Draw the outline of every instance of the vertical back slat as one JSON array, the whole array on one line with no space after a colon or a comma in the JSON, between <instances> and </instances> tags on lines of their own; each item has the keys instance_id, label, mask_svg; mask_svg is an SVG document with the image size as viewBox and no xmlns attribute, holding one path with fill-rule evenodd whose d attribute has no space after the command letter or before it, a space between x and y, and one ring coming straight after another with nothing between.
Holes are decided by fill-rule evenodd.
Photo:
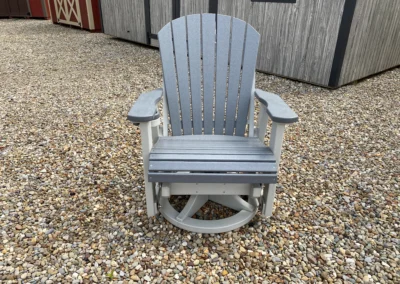
<instances>
[{"instance_id":1,"label":"vertical back slat","mask_svg":"<svg viewBox=\"0 0 400 284\"><path fill-rule=\"evenodd\" d=\"M247 24L247 29L244 50L242 77L240 87L240 92L238 105L236 126L235 135L238 136L244 136L245 130L246 130L247 118L251 96L255 71L258 50L259 38L259 34L254 28Z\"/></svg>"},{"instance_id":2,"label":"vertical back slat","mask_svg":"<svg viewBox=\"0 0 400 284\"><path fill-rule=\"evenodd\" d=\"M200 15L191 15L187 17L188 41L190 74L191 90L192 115L193 125L193 134L198 135L202 134L202 110L201 87L201 44L200 21Z\"/></svg>"},{"instance_id":3,"label":"vertical back slat","mask_svg":"<svg viewBox=\"0 0 400 284\"><path fill-rule=\"evenodd\" d=\"M178 81L179 97L181 113L181 117L184 135L192 135L192 128L190 106L189 76L188 63L187 43L186 26L186 17L182 17L172 22L172 28L174 45L176 65L177 79Z\"/></svg>"},{"instance_id":4,"label":"vertical back slat","mask_svg":"<svg viewBox=\"0 0 400 284\"><path fill-rule=\"evenodd\" d=\"M215 62L215 58L216 24L215 14L201 14L202 22L202 43L203 65L203 99L204 103L203 107L204 125L204 134L212 134L213 126L213 110L214 92L214 88Z\"/></svg>"},{"instance_id":5,"label":"vertical back slat","mask_svg":"<svg viewBox=\"0 0 400 284\"><path fill-rule=\"evenodd\" d=\"M161 57L163 64L163 72L165 88L165 94L167 97L169 111L172 130L172 134L175 136L181 135L181 124L179 107L178 96L176 84L175 58L174 54L172 36L171 25L169 22L158 34L158 38L161 46L160 51Z\"/></svg>"},{"instance_id":6,"label":"vertical back slat","mask_svg":"<svg viewBox=\"0 0 400 284\"><path fill-rule=\"evenodd\" d=\"M231 20L232 18L228 16L217 15L217 54L216 77L215 112L215 127L214 134L222 135L224 127L225 105L226 94L227 84L228 61L230 44Z\"/></svg>"},{"instance_id":7,"label":"vertical back slat","mask_svg":"<svg viewBox=\"0 0 400 284\"><path fill-rule=\"evenodd\" d=\"M246 23L236 18L232 18L231 41L230 69L229 76L228 96L226 110L226 122L225 135L233 135L235 122L235 118L240 80L242 61L245 31Z\"/></svg>"}]
</instances>

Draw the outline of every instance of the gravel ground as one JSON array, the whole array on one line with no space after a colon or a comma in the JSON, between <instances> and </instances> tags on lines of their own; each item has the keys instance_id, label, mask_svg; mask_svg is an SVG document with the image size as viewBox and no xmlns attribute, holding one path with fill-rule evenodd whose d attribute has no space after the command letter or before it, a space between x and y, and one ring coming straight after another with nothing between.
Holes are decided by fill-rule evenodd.
<instances>
[{"instance_id":1,"label":"gravel ground","mask_svg":"<svg viewBox=\"0 0 400 284\"><path fill-rule=\"evenodd\" d=\"M161 69L157 50L114 39L108 36L53 25L46 21L24 20L0 20L0 282L5 283L91 283L95 282L134 283L158 282L171 283L290 283L326 282L343 283L373 282L378 283L400 283L399 188L400 68L334 91L263 74L257 76L257 87L280 94L300 116L300 122L288 128L284 148L277 199L273 217L265 218L258 215L249 225L229 233L211 235L190 233L173 227L161 217L146 218L139 129L126 121L127 111L140 93L161 86Z\"/></svg>"}]
</instances>

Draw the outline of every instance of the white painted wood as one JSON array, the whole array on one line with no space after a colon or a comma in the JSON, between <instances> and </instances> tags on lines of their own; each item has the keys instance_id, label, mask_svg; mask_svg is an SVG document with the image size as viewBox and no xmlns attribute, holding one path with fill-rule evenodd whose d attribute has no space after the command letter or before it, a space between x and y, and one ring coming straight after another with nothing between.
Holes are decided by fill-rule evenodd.
<instances>
[{"instance_id":1,"label":"white painted wood","mask_svg":"<svg viewBox=\"0 0 400 284\"><path fill-rule=\"evenodd\" d=\"M251 212L255 210L255 207L241 198L239 195L227 195L229 196L223 195L212 195L208 197L208 199L214 202L234 210L237 211L245 210L246 211Z\"/></svg>"},{"instance_id":2,"label":"white painted wood","mask_svg":"<svg viewBox=\"0 0 400 284\"><path fill-rule=\"evenodd\" d=\"M256 198L261 197L262 190L261 186L262 186L260 183L259 185L255 185L252 187L249 195Z\"/></svg>"},{"instance_id":3,"label":"white painted wood","mask_svg":"<svg viewBox=\"0 0 400 284\"><path fill-rule=\"evenodd\" d=\"M274 207L273 206L275 199L276 188L276 184L270 184L265 186L267 187L264 190L263 195L262 199L263 197L262 215L268 217L272 216L273 209Z\"/></svg>"},{"instance_id":4,"label":"white painted wood","mask_svg":"<svg viewBox=\"0 0 400 284\"><path fill-rule=\"evenodd\" d=\"M157 215L157 202L155 198L155 185L152 183L147 181L148 176L149 160L149 154L151 149L153 145L153 137L152 133L151 122L146 122L144 123L140 123L142 146L143 163L144 179L146 198L147 215L150 217Z\"/></svg>"},{"instance_id":5,"label":"white painted wood","mask_svg":"<svg viewBox=\"0 0 400 284\"><path fill-rule=\"evenodd\" d=\"M56 11L57 19L59 23L60 23L82 27L82 21L80 7L79 0L54 0L54 4ZM72 14L75 14L74 15L77 20L77 22L73 21L72 20ZM63 15L65 19L61 19L61 15Z\"/></svg>"},{"instance_id":6,"label":"white painted wood","mask_svg":"<svg viewBox=\"0 0 400 284\"><path fill-rule=\"evenodd\" d=\"M267 110L266 106L262 104L260 104L260 111L258 117L258 137L261 142L264 142L265 135L266 135L268 119Z\"/></svg>"},{"instance_id":7,"label":"white painted wood","mask_svg":"<svg viewBox=\"0 0 400 284\"><path fill-rule=\"evenodd\" d=\"M166 219L171 223L176 226L185 230L193 232L202 233L218 233L227 232L238 228L244 225L250 221L255 215L257 211L258 202L256 198L249 198L249 203L255 207L254 211L250 212L243 210L231 217L223 219L215 220L200 220L191 218L187 218L182 222L176 219L179 214L170 204L168 198L162 197L160 199L160 211L164 217Z\"/></svg>"},{"instance_id":8,"label":"white painted wood","mask_svg":"<svg viewBox=\"0 0 400 284\"><path fill-rule=\"evenodd\" d=\"M183 222L186 218L191 217L208 201L208 196L206 195L191 195L191 196L188 201L184 208L176 218L178 221Z\"/></svg>"},{"instance_id":9,"label":"white painted wood","mask_svg":"<svg viewBox=\"0 0 400 284\"><path fill-rule=\"evenodd\" d=\"M254 137L254 117L255 107L254 103L255 97L255 74L254 72L252 88L251 91L249 108L248 115L248 136L250 137Z\"/></svg>"},{"instance_id":10,"label":"white painted wood","mask_svg":"<svg viewBox=\"0 0 400 284\"><path fill-rule=\"evenodd\" d=\"M280 158L282 149L283 137L284 139L285 124L281 123L277 123L273 122L272 125L270 141L270 145L269 145L274 154L276 159L277 167L279 167Z\"/></svg>"},{"instance_id":11,"label":"white painted wood","mask_svg":"<svg viewBox=\"0 0 400 284\"><path fill-rule=\"evenodd\" d=\"M151 126L152 128L157 127L161 124L160 118L150 121L151 122Z\"/></svg>"},{"instance_id":12,"label":"white painted wood","mask_svg":"<svg viewBox=\"0 0 400 284\"><path fill-rule=\"evenodd\" d=\"M161 189L162 194L160 195L163 197L167 197L168 199L171 195L171 185L168 183L163 183Z\"/></svg>"},{"instance_id":13,"label":"white painted wood","mask_svg":"<svg viewBox=\"0 0 400 284\"><path fill-rule=\"evenodd\" d=\"M92 0L86 0L87 13L88 15L89 29L92 30L95 28L94 24L94 20L92 4Z\"/></svg>"},{"instance_id":14,"label":"white painted wood","mask_svg":"<svg viewBox=\"0 0 400 284\"><path fill-rule=\"evenodd\" d=\"M270 147L274 154L276 159L277 167L279 168L280 156L281 158L282 145L284 136L285 124L273 122L272 125L270 141ZM270 184L266 186L266 187L263 193L263 201L262 214L265 216L272 216L273 207L274 199L275 201L276 184Z\"/></svg>"},{"instance_id":15,"label":"white painted wood","mask_svg":"<svg viewBox=\"0 0 400 284\"><path fill-rule=\"evenodd\" d=\"M173 183L167 184L163 183L163 191L164 187L168 187L168 191L170 195L231 195L249 195L252 188L252 184L228 184L230 183L225 184L205 183L198 184L188 183Z\"/></svg>"},{"instance_id":16,"label":"white painted wood","mask_svg":"<svg viewBox=\"0 0 400 284\"><path fill-rule=\"evenodd\" d=\"M152 137L152 141L153 145L157 142L160 136L160 118L157 119L150 122L151 124Z\"/></svg>"},{"instance_id":17,"label":"white painted wood","mask_svg":"<svg viewBox=\"0 0 400 284\"><path fill-rule=\"evenodd\" d=\"M167 99L165 94L165 90L163 96L163 135L161 136L168 136L168 130L169 118L168 120L169 114L168 110ZM165 89L165 82L164 84L164 91Z\"/></svg>"}]
</instances>

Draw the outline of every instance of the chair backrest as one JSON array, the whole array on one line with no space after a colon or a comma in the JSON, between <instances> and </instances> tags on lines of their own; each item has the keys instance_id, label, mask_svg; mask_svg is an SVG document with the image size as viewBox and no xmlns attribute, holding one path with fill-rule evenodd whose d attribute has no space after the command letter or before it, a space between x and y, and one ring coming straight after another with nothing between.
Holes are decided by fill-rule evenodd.
<instances>
[{"instance_id":1,"label":"chair backrest","mask_svg":"<svg viewBox=\"0 0 400 284\"><path fill-rule=\"evenodd\" d=\"M208 134L245 136L249 113L253 119L254 110L249 111L249 107L254 105L250 103L253 99L254 80L259 41L259 34L253 27L241 20L229 16L212 14L195 14L176 19L164 26L158 34L164 78L164 87L167 105L163 109L168 112L172 135L193 135Z\"/></svg>"}]
</instances>

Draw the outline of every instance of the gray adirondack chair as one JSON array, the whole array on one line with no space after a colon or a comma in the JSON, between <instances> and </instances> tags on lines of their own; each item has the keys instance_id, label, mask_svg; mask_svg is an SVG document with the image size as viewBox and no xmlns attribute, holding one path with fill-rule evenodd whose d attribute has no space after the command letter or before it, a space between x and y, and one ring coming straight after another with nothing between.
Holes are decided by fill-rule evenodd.
<instances>
[{"instance_id":1,"label":"gray adirondack chair","mask_svg":"<svg viewBox=\"0 0 400 284\"><path fill-rule=\"evenodd\" d=\"M260 202L263 215L270 216L272 212L285 125L296 122L298 117L279 96L255 88L255 70L259 40L259 35L253 27L241 20L229 16L210 14L196 14L176 19L162 28L158 34L164 77L164 87L141 95L129 112L128 120L140 125L142 144L147 210L148 216L153 216L159 212L172 224L189 231L204 233L217 233L233 230L249 222L257 212ZM217 220L199 220L191 217L209 200L238 211L233 217ZM170 195L191 195L182 212L177 212L169 202ZM264 145L268 117L273 121L269 146ZM258 117L258 126L254 126L254 98L259 100L261 107ZM163 125L156 105L163 99ZM248 196L246 201L240 196Z\"/></svg>"}]
</instances>

